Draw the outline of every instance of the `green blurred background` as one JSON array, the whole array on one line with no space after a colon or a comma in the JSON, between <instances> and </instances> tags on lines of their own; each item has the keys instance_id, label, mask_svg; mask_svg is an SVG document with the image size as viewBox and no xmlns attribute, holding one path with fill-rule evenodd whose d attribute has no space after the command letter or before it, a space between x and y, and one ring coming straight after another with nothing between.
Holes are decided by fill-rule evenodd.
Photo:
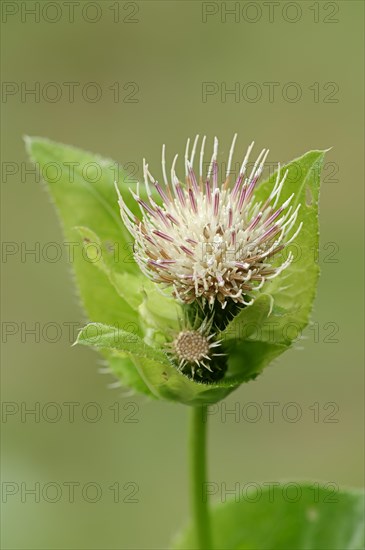
<instances>
[{"instance_id":1,"label":"green blurred background","mask_svg":"<svg viewBox=\"0 0 365 550\"><path fill-rule=\"evenodd\" d=\"M6 411L14 414L3 415L3 515L2 546L8 549L156 549L167 548L171 538L188 517L187 455L186 446L188 410L182 406L152 402L129 394L127 389L109 387L114 378L98 372L101 360L93 350L71 346L66 323L83 323L84 317L75 295L66 254L53 264L42 257L42 250L50 241L62 245L63 239L55 211L41 185L30 173L22 139L23 134L43 136L111 157L123 164L140 162L145 155L155 176L160 173L160 145L166 142L170 156L184 150L186 138L197 133L220 137L221 151L227 153L234 131L240 133L236 161L253 138L259 147L271 147L270 161L287 161L313 148L332 148L328 154L321 199L321 278L313 316L315 330L306 330L306 338L255 381L238 389L224 404L241 416L225 415L223 406L210 417L210 481L217 483L219 499L221 482L231 489L237 484L285 479L315 479L346 486L363 486L362 283L362 166L363 76L362 1L277 3L226 2L226 9L240 9L235 15L224 15L224 2L152 1L130 2L76 2L72 22L65 2L40 2L39 19L27 12L35 3L3 2L3 47L2 78L6 84L3 99L2 152L3 240L20 249L40 247L40 259L15 253L4 259L2 400ZM237 81L243 92L242 96L221 98L222 85L232 89ZM22 419L20 411L36 405L44 408L38 423L31 414ZM215 82L215 95L202 99L202 82ZM69 422L66 402L77 402L74 423ZM86 421L96 413L90 402L97 403L103 415L99 422ZM20 93L39 82L39 98ZM77 82L74 101L69 101L66 82ZM37 322L47 337L25 334ZM91 102L95 88L86 85L95 81L102 93L99 101ZM287 86L291 81L300 86L301 99L291 102L295 89ZM69 503L67 482L76 482L74 502ZM25 491L40 483L40 502ZM270 423L267 402L277 402L274 421ZM111 484L120 483L120 502L115 504ZM57 411L49 403L56 403L63 413L57 423L49 420ZM295 406L302 413L298 422L289 422L285 415L295 415ZM124 502L138 484L137 502ZM268 82L278 82L271 102ZM96 486L102 491L99 501L92 503ZM258 410L263 414L257 422L248 422ZM119 402L120 422L112 420ZM63 90L59 100L51 101L56 90ZM48 322L62 328L59 337ZM115 100L116 81L120 92L119 102ZM263 97L250 102L259 89Z\"/></svg>"}]
</instances>

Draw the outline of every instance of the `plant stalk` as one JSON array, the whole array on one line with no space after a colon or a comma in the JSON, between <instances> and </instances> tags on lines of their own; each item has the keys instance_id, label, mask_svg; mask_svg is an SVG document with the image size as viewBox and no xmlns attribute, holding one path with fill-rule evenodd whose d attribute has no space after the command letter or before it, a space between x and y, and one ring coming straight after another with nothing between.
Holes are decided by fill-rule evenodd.
<instances>
[{"instance_id":1,"label":"plant stalk","mask_svg":"<svg viewBox=\"0 0 365 550\"><path fill-rule=\"evenodd\" d=\"M207 417L207 406L192 407L191 420L190 440L191 458L191 501L194 529L196 540L198 550L211 550L212 546L209 511L209 506L206 489L207 465L206 466Z\"/></svg>"}]
</instances>

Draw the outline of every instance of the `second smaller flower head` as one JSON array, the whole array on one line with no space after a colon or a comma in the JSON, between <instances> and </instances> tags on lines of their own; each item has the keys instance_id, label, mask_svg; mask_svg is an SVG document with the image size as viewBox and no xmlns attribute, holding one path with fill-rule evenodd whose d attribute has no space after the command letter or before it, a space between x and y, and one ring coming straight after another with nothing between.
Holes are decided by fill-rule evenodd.
<instances>
[{"instance_id":1,"label":"second smaller flower head","mask_svg":"<svg viewBox=\"0 0 365 550\"><path fill-rule=\"evenodd\" d=\"M218 358L225 357L225 353L219 353L221 344L221 341L215 339L215 334L211 332L213 318L203 320L198 328L188 327L177 334L173 342L168 345L169 350L178 362L178 369L194 377L212 381L215 378L220 378L224 373L223 363Z\"/></svg>"},{"instance_id":2,"label":"second smaller flower head","mask_svg":"<svg viewBox=\"0 0 365 550\"><path fill-rule=\"evenodd\" d=\"M261 288L269 280L277 276L291 263L293 257L290 252L284 262L273 264L273 258L298 235L302 224L296 227L299 205L295 209L291 205L293 195L278 207L280 195L286 176L281 177L279 165L276 181L271 191L264 201L256 202L254 192L269 151L263 149L248 173L247 168L253 143L249 147L242 163L235 183L230 188L229 178L236 139L235 135L230 149L225 177L219 185L218 178L218 141L215 137L213 152L206 175L203 174L205 135L201 144L198 173L193 169L199 137L195 138L191 151L188 139L185 154L185 183L180 182L175 170L178 155L174 156L169 179L166 172L165 145L162 150L162 165L163 185L153 178L144 160L144 182L146 190L146 201L139 194L131 191L140 208L141 218L137 218L127 206L117 188L123 222L135 240L135 258L142 271L155 282L173 287L174 297L187 304L200 300L213 306L218 301L223 309L229 300L248 306L254 299L253 293ZM151 188L161 197L157 204L152 195Z\"/></svg>"}]
</instances>

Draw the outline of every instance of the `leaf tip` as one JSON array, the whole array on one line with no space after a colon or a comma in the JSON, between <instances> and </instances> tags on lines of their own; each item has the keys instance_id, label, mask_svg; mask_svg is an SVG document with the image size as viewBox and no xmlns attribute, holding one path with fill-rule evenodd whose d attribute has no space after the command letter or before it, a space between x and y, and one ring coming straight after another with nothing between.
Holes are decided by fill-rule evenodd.
<instances>
[{"instance_id":1,"label":"leaf tip","mask_svg":"<svg viewBox=\"0 0 365 550\"><path fill-rule=\"evenodd\" d=\"M27 152L31 158L33 157L34 149L37 145L40 145L50 143L50 142L51 141L46 138L35 136L30 136L25 134L23 136L22 135L25 146L25 148Z\"/></svg>"},{"instance_id":2,"label":"leaf tip","mask_svg":"<svg viewBox=\"0 0 365 550\"><path fill-rule=\"evenodd\" d=\"M73 343L72 345L71 343L71 347L73 347L81 343L80 340L83 330L82 328L77 335L76 339Z\"/></svg>"},{"instance_id":3,"label":"leaf tip","mask_svg":"<svg viewBox=\"0 0 365 550\"><path fill-rule=\"evenodd\" d=\"M75 342L70 346L73 347L79 344L81 345L86 343L85 342L84 331L87 330L88 327L94 323L89 323L81 329L78 333Z\"/></svg>"},{"instance_id":4,"label":"leaf tip","mask_svg":"<svg viewBox=\"0 0 365 550\"><path fill-rule=\"evenodd\" d=\"M31 136L25 134L25 135L22 136L25 146L27 152L29 153L31 152L32 144L34 138Z\"/></svg>"}]
</instances>

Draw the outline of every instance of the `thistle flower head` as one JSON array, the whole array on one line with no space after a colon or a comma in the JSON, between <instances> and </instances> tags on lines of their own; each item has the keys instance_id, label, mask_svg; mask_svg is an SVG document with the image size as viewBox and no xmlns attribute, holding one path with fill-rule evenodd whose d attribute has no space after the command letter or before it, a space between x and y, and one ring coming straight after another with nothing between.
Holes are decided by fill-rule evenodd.
<instances>
[{"instance_id":1,"label":"thistle flower head","mask_svg":"<svg viewBox=\"0 0 365 550\"><path fill-rule=\"evenodd\" d=\"M252 303L255 294L266 282L280 274L292 261L292 254L288 253L284 261L273 264L273 260L284 247L294 240L302 226L296 224L299 207L291 206L293 195L279 206L280 195L287 174L281 175L279 164L276 181L265 201L257 202L254 193L269 151L265 149L261 151L252 168L248 170L249 157L253 147L253 142L249 147L242 163L236 180L230 185L229 179L237 133L230 149L225 177L220 177L218 163L218 141L215 137L213 151L207 173L203 174L204 156L206 137L201 140L199 160L195 161L199 139L197 135L191 147L188 139L185 154L185 177L184 182L178 178L175 170L178 154L174 157L169 178L166 171L165 145L162 149L162 170L163 182L159 183L151 174L147 164L143 161L144 181L147 197L143 199L137 187L137 193L131 192L141 211L140 218L136 217L127 206L117 187L122 219L135 241L134 250L135 259L144 273L155 282L172 287L174 296L182 302L188 304L198 300L212 305L219 303L223 309L229 300L246 306ZM153 196L152 189L157 192Z\"/></svg>"},{"instance_id":2,"label":"thistle flower head","mask_svg":"<svg viewBox=\"0 0 365 550\"><path fill-rule=\"evenodd\" d=\"M194 324L185 320L184 328L178 332L172 342L166 345L168 352L177 362L178 369L189 376L200 378L203 380L219 378L224 374L223 365L219 359L226 354L220 353L221 341L216 339L216 334L211 332L213 321L213 317L207 318L206 316L201 323L196 315Z\"/></svg>"}]
</instances>

